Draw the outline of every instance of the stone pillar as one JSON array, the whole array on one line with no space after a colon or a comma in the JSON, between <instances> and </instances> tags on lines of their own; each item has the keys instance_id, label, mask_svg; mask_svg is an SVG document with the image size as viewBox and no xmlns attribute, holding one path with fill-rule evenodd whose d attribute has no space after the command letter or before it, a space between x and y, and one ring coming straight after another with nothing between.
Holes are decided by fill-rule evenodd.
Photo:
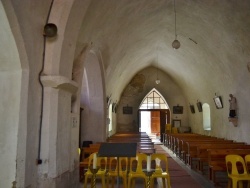
<instances>
[{"instance_id":1,"label":"stone pillar","mask_svg":"<svg viewBox=\"0 0 250 188\"><path fill-rule=\"evenodd\" d=\"M76 153L72 153L73 146L71 141L72 133L72 129L78 127L77 118L80 118L75 115L73 119L72 119L71 108L71 95L77 91L77 84L71 80L65 77L61 76L44 76L41 78L44 88L43 115L43 119L41 135L41 157L42 163L39 167L39 187L52 187L50 188L59 187L61 188L66 187L72 187L72 184L77 184L72 181L72 174L74 170L71 165L75 163L74 158L77 158L77 146L75 146ZM74 123L72 125L72 120L74 120ZM74 135L78 137L78 134ZM75 181L78 179L76 177Z\"/></svg>"}]
</instances>

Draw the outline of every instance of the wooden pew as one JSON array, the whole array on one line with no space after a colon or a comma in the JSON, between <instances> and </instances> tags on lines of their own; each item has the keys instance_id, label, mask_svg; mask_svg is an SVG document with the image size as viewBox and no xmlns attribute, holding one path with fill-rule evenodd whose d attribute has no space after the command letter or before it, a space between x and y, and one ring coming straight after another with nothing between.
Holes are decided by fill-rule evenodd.
<instances>
[{"instance_id":1,"label":"wooden pew","mask_svg":"<svg viewBox=\"0 0 250 188\"><path fill-rule=\"evenodd\" d=\"M216 144L232 144L233 142L232 140L216 139L210 139L206 140L190 141L185 141L184 145L185 143L187 146L187 151L183 151L183 152L185 155L185 161L188 166L192 167L192 160L197 159L197 147L207 143Z\"/></svg>"},{"instance_id":2,"label":"wooden pew","mask_svg":"<svg viewBox=\"0 0 250 188\"><path fill-rule=\"evenodd\" d=\"M229 144L225 143L209 143L197 146L197 157L198 163L197 170L201 172L203 172L203 168L204 164L208 164L208 150L211 149L250 149L250 145L244 144L246 143L238 142L234 142Z\"/></svg>"},{"instance_id":3,"label":"wooden pew","mask_svg":"<svg viewBox=\"0 0 250 188\"><path fill-rule=\"evenodd\" d=\"M215 184L217 183L216 174L218 172L227 172L225 159L226 155L231 154L235 154L240 155L243 157L248 154L250 154L250 149L208 149L208 158L209 174L210 180Z\"/></svg>"},{"instance_id":4,"label":"wooden pew","mask_svg":"<svg viewBox=\"0 0 250 188\"><path fill-rule=\"evenodd\" d=\"M178 140L178 138L193 137L202 136L198 134L188 133L177 133L179 134L173 133L167 133L165 134L166 140L166 145L164 145L174 152L175 145L177 144Z\"/></svg>"},{"instance_id":5,"label":"wooden pew","mask_svg":"<svg viewBox=\"0 0 250 188\"><path fill-rule=\"evenodd\" d=\"M189 144L187 143L191 143L193 142L195 143L200 142L204 143L216 140L216 141L219 139L212 137L206 137L200 136L202 137L190 138L179 138L178 141L177 145L175 147L175 151L178 157L184 161L186 156L185 156L188 152L189 148Z\"/></svg>"},{"instance_id":6,"label":"wooden pew","mask_svg":"<svg viewBox=\"0 0 250 188\"><path fill-rule=\"evenodd\" d=\"M204 143L208 143L213 142L211 143L225 141L224 139L221 139L213 137L196 137L195 139L193 138L189 138L179 139L179 143L177 149L178 157L182 160L187 164L190 164L190 155L194 154L195 156L196 152L196 148L195 146L200 143L202 144ZM232 140L231 142L233 142Z\"/></svg>"}]
</instances>

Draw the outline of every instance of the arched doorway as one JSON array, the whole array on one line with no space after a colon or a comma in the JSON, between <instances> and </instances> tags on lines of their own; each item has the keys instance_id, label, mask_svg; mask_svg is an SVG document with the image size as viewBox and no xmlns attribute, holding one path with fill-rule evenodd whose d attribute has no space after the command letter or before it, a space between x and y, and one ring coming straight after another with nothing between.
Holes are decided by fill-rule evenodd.
<instances>
[{"instance_id":1,"label":"arched doorway","mask_svg":"<svg viewBox=\"0 0 250 188\"><path fill-rule=\"evenodd\" d=\"M146 132L149 134L155 134L160 133L161 136L165 131L165 125L170 122L170 111L167 103L163 96L160 94L161 93L154 88L144 97L144 98L139 108L138 113L139 131L142 132Z\"/></svg>"}]
</instances>

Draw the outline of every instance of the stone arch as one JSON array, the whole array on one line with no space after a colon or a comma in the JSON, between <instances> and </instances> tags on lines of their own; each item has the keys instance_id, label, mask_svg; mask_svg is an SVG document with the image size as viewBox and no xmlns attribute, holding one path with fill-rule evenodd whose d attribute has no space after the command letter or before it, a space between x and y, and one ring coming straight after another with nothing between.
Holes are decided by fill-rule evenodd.
<instances>
[{"instance_id":1,"label":"stone arch","mask_svg":"<svg viewBox=\"0 0 250 188\"><path fill-rule=\"evenodd\" d=\"M80 104L83 109L81 116L82 119L81 124L81 141L87 140L91 140L95 142L101 142L105 141L107 129L106 124L106 99L105 82L103 66L100 55L98 54L98 50L90 49L92 50L87 51L86 54L83 65L83 71L81 83L81 89L79 89L80 93ZM99 134L95 134L98 132Z\"/></svg>"},{"instance_id":2,"label":"stone arch","mask_svg":"<svg viewBox=\"0 0 250 188\"><path fill-rule=\"evenodd\" d=\"M18 182L18 187L24 187L25 183L25 162L26 152L27 118L28 85L29 69L26 51L25 52L24 44L19 25L11 3L9 1L1 2L0 3L0 16L1 24L0 46L1 44L0 53L1 60L0 71L1 71L0 78L0 96L1 94L0 108L4 109L0 115L1 122L0 141L2 150L0 164L5 168L5 172L0 174L1 184L4 187L11 187L13 182Z\"/></svg>"}]
</instances>

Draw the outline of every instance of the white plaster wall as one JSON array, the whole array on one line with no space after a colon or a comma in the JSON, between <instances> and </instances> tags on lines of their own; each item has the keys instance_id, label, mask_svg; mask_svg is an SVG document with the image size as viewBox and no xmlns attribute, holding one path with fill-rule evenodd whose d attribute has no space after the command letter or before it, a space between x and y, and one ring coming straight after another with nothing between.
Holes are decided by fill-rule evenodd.
<instances>
[{"instance_id":1,"label":"white plaster wall","mask_svg":"<svg viewBox=\"0 0 250 188\"><path fill-rule=\"evenodd\" d=\"M162 95L165 99L169 106L171 113L174 106L178 105L183 106L183 114L172 114L171 119L171 123L173 119L180 119L182 123L182 126L189 126L188 117L188 108L186 100L182 92L180 87L167 75L161 71L158 72L158 76L161 81L161 83L157 85L155 81L157 77L157 69L154 67L148 67L139 72L138 74L143 74L145 77L145 84L141 85L142 89L138 89L138 87L133 88L132 86L128 85L124 90L121 97L119 104L117 115L117 125L120 131L126 131L137 130L138 126L138 116L137 112L142 101L147 94L155 87ZM133 107L133 114L131 115L123 114L123 107L128 105Z\"/></svg>"},{"instance_id":2,"label":"white plaster wall","mask_svg":"<svg viewBox=\"0 0 250 188\"><path fill-rule=\"evenodd\" d=\"M3 170L0 173L0 177L1 181L0 186L3 187L11 187L13 181L16 181L16 170L17 172L16 165L17 165L16 161L17 151L18 129L19 118L20 102L20 87L21 73L20 71L6 72L1 71L0 78L1 82L0 83L0 96L1 94L0 109L1 128L0 135L0 164Z\"/></svg>"},{"instance_id":3,"label":"white plaster wall","mask_svg":"<svg viewBox=\"0 0 250 188\"><path fill-rule=\"evenodd\" d=\"M2 25L0 29L0 81L0 94L1 98L0 103L0 119L1 123L0 138L0 166L4 169L0 173L0 187L12 187L12 182L17 181L17 177L16 176L19 169L17 169L17 156L19 155L17 145L18 147L18 134L20 119L20 114L19 112L21 108L20 105L22 73L21 68L18 52L6 14L1 2L0 3L0 21ZM23 184L24 179L23 177L19 179ZM23 150L22 153L26 153ZM21 169L23 171L25 170Z\"/></svg>"}]
</instances>

